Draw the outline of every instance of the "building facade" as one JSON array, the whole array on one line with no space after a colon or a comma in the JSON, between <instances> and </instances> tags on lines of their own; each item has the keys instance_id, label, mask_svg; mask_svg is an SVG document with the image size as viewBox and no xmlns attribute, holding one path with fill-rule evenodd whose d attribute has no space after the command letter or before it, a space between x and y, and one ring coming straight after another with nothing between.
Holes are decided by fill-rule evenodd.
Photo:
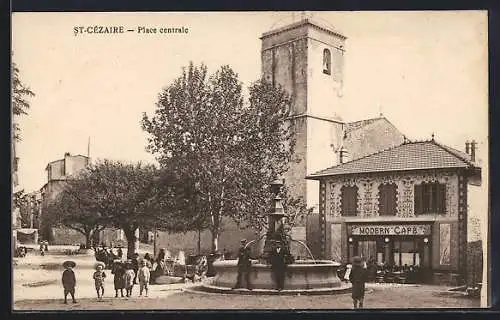
<instances>
[{"instance_id":1,"label":"building facade","mask_svg":"<svg viewBox=\"0 0 500 320\"><path fill-rule=\"evenodd\" d=\"M82 155L72 155L69 153L65 153L63 158L51 162L46 166L47 182L40 190L42 199L42 206L41 213L39 217L40 223L40 234L41 238L50 240L52 243L61 244L74 244L80 242L81 236L75 231L64 228L53 228L50 226L44 224L43 216L45 208L47 208L49 202L55 200L57 196L61 193L64 188L67 179L71 176L76 174L87 167L90 163L90 158Z\"/></svg>"},{"instance_id":2,"label":"building facade","mask_svg":"<svg viewBox=\"0 0 500 320\"><path fill-rule=\"evenodd\" d=\"M317 180L320 184L319 196L321 229L321 257L347 263L354 256L360 256L375 263L393 266L417 266L427 271L426 281L437 283L462 284L467 280L467 238L468 194L469 186L480 184L481 172L471 155L430 140L422 142L405 142L401 145L311 174L308 179Z\"/></svg>"}]
</instances>

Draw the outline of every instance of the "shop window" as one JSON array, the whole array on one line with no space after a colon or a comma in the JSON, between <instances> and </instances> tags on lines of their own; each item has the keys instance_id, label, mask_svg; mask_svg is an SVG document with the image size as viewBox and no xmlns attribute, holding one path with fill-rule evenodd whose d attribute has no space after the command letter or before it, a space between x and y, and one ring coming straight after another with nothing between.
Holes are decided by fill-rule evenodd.
<instances>
[{"instance_id":1,"label":"shop window","mask_svg":"<svg viewBox=\"0 0 500 320\"><path fill-rule=\"evenodd\" d=\"M330 75L331 73L331 53L329 49L324 49L323 54L323 73Z\"/></svg>"},{"instance_id":2,"label":"shop window","mask_svg":"<svg viewBox=\"0 0 500 320\"><path fill-rule=\"evenodd\" d=\"M420 266L420 254L418 250L418 246L415 240L405 240L401 241L397 240L394 243L393 253L394 257L393 256L394 265L403 267L404 266Z\"/></svg>"},{"instance_id":3,"label":"shop window","mask_svg":"<svg viewBox=\"0 0 500 320\"><path fill-rule=\"evenodd\" d=\"M367 240L365 241L359 241L358 244L358 250L357 255L361 257L366 261L375 261L377 258L377 241L375 240Z\"/></svg>"},{"instance_id":4,"label":"shop window","mask_svg":"<svg viewBox=\"0 0 500 320\"><path fill-rule=\"evenodd\" d=\"M357 209L358 187L356 186L343 186L341 190L341 197L342 201L341 206L342 215L345 216L356 216Z\"/></svg>"},{"instance_id":5,"label":"shop window","mask_svg":"<svg viewBox=\"0 0 500 320\"><path fill-rule=\"evenodd\" d=\"M415 193L415 214L428 214L433 213L444 214L446 211L446 187L444 184L434 183L423 183L419 185L415 185L414 191Z\"/></svg>"},{"instance_id":6,"label":"shop window","mask_svg":"<svg viewBox=\"0 0 500 320\"><path fill-rule=\"evenodd\" d=\"M397 188L397 184L383 184L379 186L379 215L382 216L392 215L396 215Z\"/></svg>"}]
</instances>

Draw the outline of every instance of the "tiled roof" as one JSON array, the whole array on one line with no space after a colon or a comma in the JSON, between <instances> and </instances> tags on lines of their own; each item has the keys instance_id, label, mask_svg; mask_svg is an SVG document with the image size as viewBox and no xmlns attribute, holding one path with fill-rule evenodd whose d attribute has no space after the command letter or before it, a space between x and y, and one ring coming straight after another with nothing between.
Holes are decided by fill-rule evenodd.
<instances>
[{"instance_id":1,"label":"tiled roof","mask_svg":"<svg viewBox=\"0 0 500 320\"><path fill-rule=\"evenodd\" d=\"M395 171L401 171L425 169L462 168L472 167L476 165L470 160L470 156L465 153L447 146L440 144L433 140L429 141L413 142L407 142L392 148L381 151L349 162L325 169L310 175L306 178L314 179L323 176L378 172Z\"/></svg>"}]
</instances>

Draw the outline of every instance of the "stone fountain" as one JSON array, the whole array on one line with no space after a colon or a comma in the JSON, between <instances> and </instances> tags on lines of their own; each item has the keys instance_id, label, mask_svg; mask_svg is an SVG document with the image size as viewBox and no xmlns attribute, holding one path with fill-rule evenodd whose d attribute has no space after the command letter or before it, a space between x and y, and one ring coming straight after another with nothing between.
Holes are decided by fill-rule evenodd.
<instances>
[{"instance_id":1,"label":"stone fountain","mask_svg":"<svg viewBox=\"0 0 500 320\"><path fill-rule=\"evenodd\" d=\"M236 282L238 271L237 260L226 260L214 262L213 266L216 272L216 276L211 283L205 283L202 288L206 291L225 293L240 293L244 292L252 294L324 294L343 293L350 290L350 285L345 284L338 278L337 273L340 263L328 260L315 260L311 253L311 259L305 260L294 260L290 252L290 237L285 233L283 220L286 216L282 204L281 191L284 181L277 180L270 185L275 196L273 209L268 215L268 227L265 237L265 242L263 252L256 260L252 260L250 279L252 290L232 290ZM281 245L285 250L285 259L287 263L284 290L280 291L274 290L275 286L274 279L270 263L270 253L275 245ZM247 246L260 240L256 239L248 242ZM309 253L311 251L306 247Z\"/></svg>"}]
</instances>

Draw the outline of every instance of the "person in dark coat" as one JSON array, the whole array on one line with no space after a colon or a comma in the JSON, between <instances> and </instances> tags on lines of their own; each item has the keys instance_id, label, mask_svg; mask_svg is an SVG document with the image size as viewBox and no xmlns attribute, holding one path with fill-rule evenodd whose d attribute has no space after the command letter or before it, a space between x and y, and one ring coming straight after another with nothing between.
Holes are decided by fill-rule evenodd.
<instances>
[{"instance_id":1,"label":"person in dark coat","mask_svg":"<svg viewBox=\"0 0 500 320\"><path fill-rule=\"evenodd\" d=\"M40 242L39 250L41 255L44 256L45 254L45 246L43 241Z\"/></svg>"},{"instance_id":2,"label":"person in dark coat","mask_svg":"<svg viewBox=\"0 0 500 320\"><path fill-rule=\"evenodd\" d=\"M241 244L238 255L238 262L237 264L238 268L238 272L236 284L235 289L243 288L242 283L243 278L245 278L246 289L252 290L250 280L251 263L250 250L246 245L247 243L245 238L240 241Z\"/></svg>"},{"instance_id":3,"label":"person in dark coat","mask_svg":"<svg viewBox=\"0 0 500 320\"><path fill-rule=\"evenodd\" d=\"M74 271L72 269L77 265L72 261L67 261L63 263L63 267L65 268L62 275L62 283L64 290L64 304L67 304L67 297L68 293L71 295L73 303L76 303L75 296L76 279Z\"/></svg>"},{"instance_id":4,"label":"person in dark coat","mask_svg":"<svg viewBox=\"0 0 500 320\"><path fill-rule=\"evenodd\" d=\"M157 262L160 263L160 262L165 260L166 256L166 252L165 249L161 248L159 252L157 258Z\"/></svg>"},{"instance_id":5,"label":"person in dark coat","mask_svg":"<svg viewBox=\"0 0 500 320\"><path fill-rule=\"evenodd\" d=\"M286 263L285 258L286 250L281 243L277 243L274 247L272 252L271 259L271 269L272 269L275 281L276 289L280 291L284 289L284 284L286 269Z\"/></svg>"},{"instance_id":6,"label":"person in dark coat","mask_svg":"<svg viewBox=\"0 0 500 320\"><path fill-rule=\"evenodd\" d=\"M117 251L117 254L119 260L120 258L120 261L123 257L123 251L121 247L119 247Z\"/></svg>"},{"instance_id":7,"label":"person in dark coat","mask_svg":"<svg viewBox=\"0 0 500 320\"><path fill-rule=\"evenodd\" d=\"M124 297L123 290L124 288L125 290L125 269L123 263L119 260L115 260L111 272L114 276L114 281L115 297L118 297L118 293L120 290L121 297Z\"/></svg>"},{"instance_id":8,"label":"person in dark coat","mask_svg":"<svg viewBox=\"0 0 500 320\"><path fill-rule=\"evenodd\" d=\"M134 284L137 284L137 278L139 267L139 255L138 253L134 253L131 263L135 274L133 281Z\"/></svg>"},{"instance_id":9,"label":"person in dark coat","mask_svg":"<svg viewBox=\"0 0 500 320\"><path fill-rule=\"evenodd\" d=\"M354 308L363 308L364 297L365 291L365 285L367 278L367 271L364 267L364 263L360 257L354 257L353 259L352 268L351 272L349 276L349 279L352 284L352 296Z\"/></svg>"}]
</instances>

